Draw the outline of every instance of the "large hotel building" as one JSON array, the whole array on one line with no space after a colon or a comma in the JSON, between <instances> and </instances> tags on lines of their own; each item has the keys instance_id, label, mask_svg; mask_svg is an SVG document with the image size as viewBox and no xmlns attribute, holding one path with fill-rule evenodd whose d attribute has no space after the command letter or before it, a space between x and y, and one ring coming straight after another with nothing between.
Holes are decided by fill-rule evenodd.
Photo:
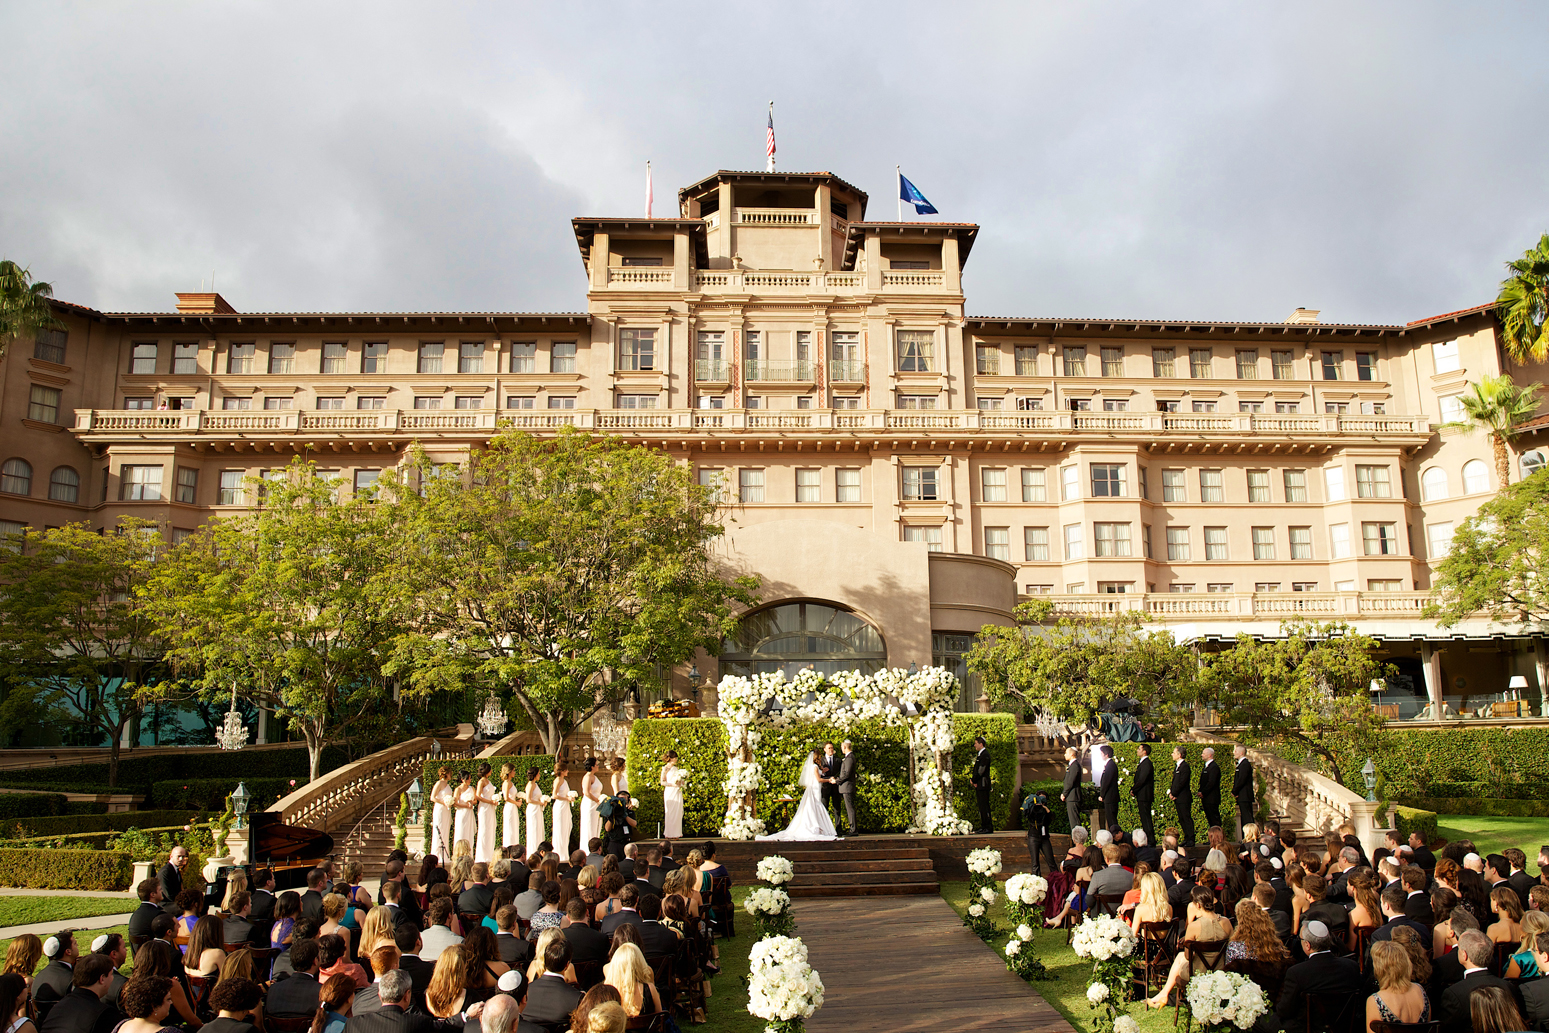
<instances>
[{"instance_id":1,"label":"large hotel building","mask_svg":"<svg viewBox=\"0 0 1549 1033\"><path fill-rule=\"evenodd\" d=\"M1486 436L1450 427L1468 382L1504 371L1539 380L1504 358L1491 305L1398 325L1334 325L1301 308L1281 322L967 316L961 278L979 229L968 223L867 221L867 195L833 174L721 172L679 191L679 218L575 218L573 225L588 296L586 312L238 312L217 294L179 294L175 312L110 313L59 303L66 330L15 343L3 365L0 531L140 516L163 522L171 539L244 505L243 480L304 454L354 487L369 485L417 440L439 461L455 461L506 424L544 434L564 424L642 442L688 464L726 500L726 563L764 577L763 607L707 671L956 663L981 624L1008 620L1018 598L1045 594L1063 611L1093 614L1135 607L1183 638L1208 642L1277 631L1284 619L1345 620L1380 638L1399 672L1376 702L1404 720L1503 702L1513 676L1525 676L1535 713L1545 672L1545 643L1479 619L1441 630L1421 614L1453 529L1500 487Z\"/></svg>"}]
</instances>

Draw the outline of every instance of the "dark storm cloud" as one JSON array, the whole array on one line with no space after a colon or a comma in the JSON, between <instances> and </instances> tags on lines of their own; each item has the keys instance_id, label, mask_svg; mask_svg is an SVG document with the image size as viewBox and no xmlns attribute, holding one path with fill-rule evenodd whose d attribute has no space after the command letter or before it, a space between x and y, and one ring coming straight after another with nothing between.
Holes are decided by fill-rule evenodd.
<instances>
[{"instance_id":1,"label":"dark storm cloud","mask_svg":"<svg viewBox=\"0 0 1549 1033\"><path fill-rule=\"evenodd\" d=\"M59 4L0 8L0 37L23 41L0 67L0 249L56 283L60 296L103 307L163 309L215 269L218 287L241 309L565 309L585 303L569 217L641 214L644 160L655 160L657 214L672 214L675 189L718 168L761 168L764 106L775 98L782 170L831 170L871 192L870 218L893 218L892 166L900 162L947 218L983 224L966 278L971 313L1279 319L1303 304L1339 321L1402 321L1489 299L1506 260L1549 229L1544 133L1549 10L1538 4L1327 4L841 5L751 5Z\"/></svg>"}]
</instances>

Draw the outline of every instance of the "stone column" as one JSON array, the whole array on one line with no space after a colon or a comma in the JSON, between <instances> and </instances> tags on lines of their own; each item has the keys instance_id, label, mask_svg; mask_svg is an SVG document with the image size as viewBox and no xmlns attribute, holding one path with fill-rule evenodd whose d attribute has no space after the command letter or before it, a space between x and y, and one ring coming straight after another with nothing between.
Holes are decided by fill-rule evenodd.
<instances>
[{"instance_id":1,"label":"stone column","mask_svg":"<svg viewBox=\"0 0 1549 1033\"><path fill-rule=\"evenodd\" d=\"M255 745L264 745L268 743L269 727L269 712L268 708L259 707L256 738Z\"/></svg>"}]
</instances>

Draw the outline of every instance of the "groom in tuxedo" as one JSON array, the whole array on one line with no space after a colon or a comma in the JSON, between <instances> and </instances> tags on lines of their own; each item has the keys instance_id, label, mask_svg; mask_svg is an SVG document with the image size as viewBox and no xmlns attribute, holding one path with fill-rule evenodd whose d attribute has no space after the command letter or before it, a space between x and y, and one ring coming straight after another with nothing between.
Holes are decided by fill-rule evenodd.
<instances>
[{"instance_id":1,"label":"groom in tuxedo","mask_svg":"<svg viewBox=\"0 0 1549 1033\"><path fill-rule=\"evenodd\" d=\"M825 811L830 811L836 830L839 823L841 806L840 792L837 784L840 772L840 761L835 752L835 745L831 742L826 742L824 748L824 752L819 764L819 773L821 800Z\"/></svg>"},{"instance_id":2,"label":"groom in tuxedo","mask_svg":"<svg viewBox=\"0 0 1549 1033\"><path fill-rule=\"evenodd\" d=\"M845 836L858 836L858 828L855 799L857 787L857 760L850 741L846 740L841 743L843 757L838 766L835 787L840 798L843 802L846 819L846 827Z\"/></svg>"}]
</instances>

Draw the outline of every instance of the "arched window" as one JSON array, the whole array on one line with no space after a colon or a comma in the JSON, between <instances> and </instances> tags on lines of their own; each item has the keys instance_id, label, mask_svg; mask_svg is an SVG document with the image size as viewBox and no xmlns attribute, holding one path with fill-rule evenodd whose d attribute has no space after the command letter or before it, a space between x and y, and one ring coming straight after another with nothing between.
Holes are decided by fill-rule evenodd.
<instances>
[{"instance_id":1,"label":"arched window","mask_svg":"<svg viewBox=\"0 0 1549 1033\"><path fill-rule=\"evenodd\" d=\"M1487 464L1478 459L1467 462L1463 467L1464 489L1466 494L1478 494L1490 491L1490 481Z\"/></svg>"},{"instance_id":2,"label":"arched window","mask_svg":"<svg viewBox=\"0 0 1549 1033\"><path fill-rule=\"evenodd\" d=\"M821 675L853 670L869 675L884 668L887 654L882 637L875 627L849 610L818 602L784 602L745 615L735 632L725 640L720 658L721 674L748 675L782 670L791 679L803 668L812 667Z\"/></svg>"},{"instance_id":3,"label":"arched window","mask_svg":"<svg viewBox=\"0 0 1549 1033\"><path fill-rule=\"evenodd\" d=\"M75 504L79 501L80 476L72 467L62 466L55 469L51 475L49 491L49 496L51 500Z\"/></svg>"},{"instance_id":4,"label":"arched window","mask_svg":"<svg viewBox=\"0 0 1549 1033\"><path fill-rule=\"evenodd\" d=\"M1449 489L1447 475L1444 469L1440 467L1432 467L1423 471L1421 480L1423 501L1442 500L1447 498Z\"/></svg>"},{"instance_id":5,"label":"arched window","mask_svg":"<svg viewBox=\"0 0 1549 1033\"><path fill-rule=\"evenodd\" d=\"M0 469L0 492L19 495L30 495L32 475L32 466L26 461L19 458L12 458L4 462Z\"/></svg>"}]
</instances>

